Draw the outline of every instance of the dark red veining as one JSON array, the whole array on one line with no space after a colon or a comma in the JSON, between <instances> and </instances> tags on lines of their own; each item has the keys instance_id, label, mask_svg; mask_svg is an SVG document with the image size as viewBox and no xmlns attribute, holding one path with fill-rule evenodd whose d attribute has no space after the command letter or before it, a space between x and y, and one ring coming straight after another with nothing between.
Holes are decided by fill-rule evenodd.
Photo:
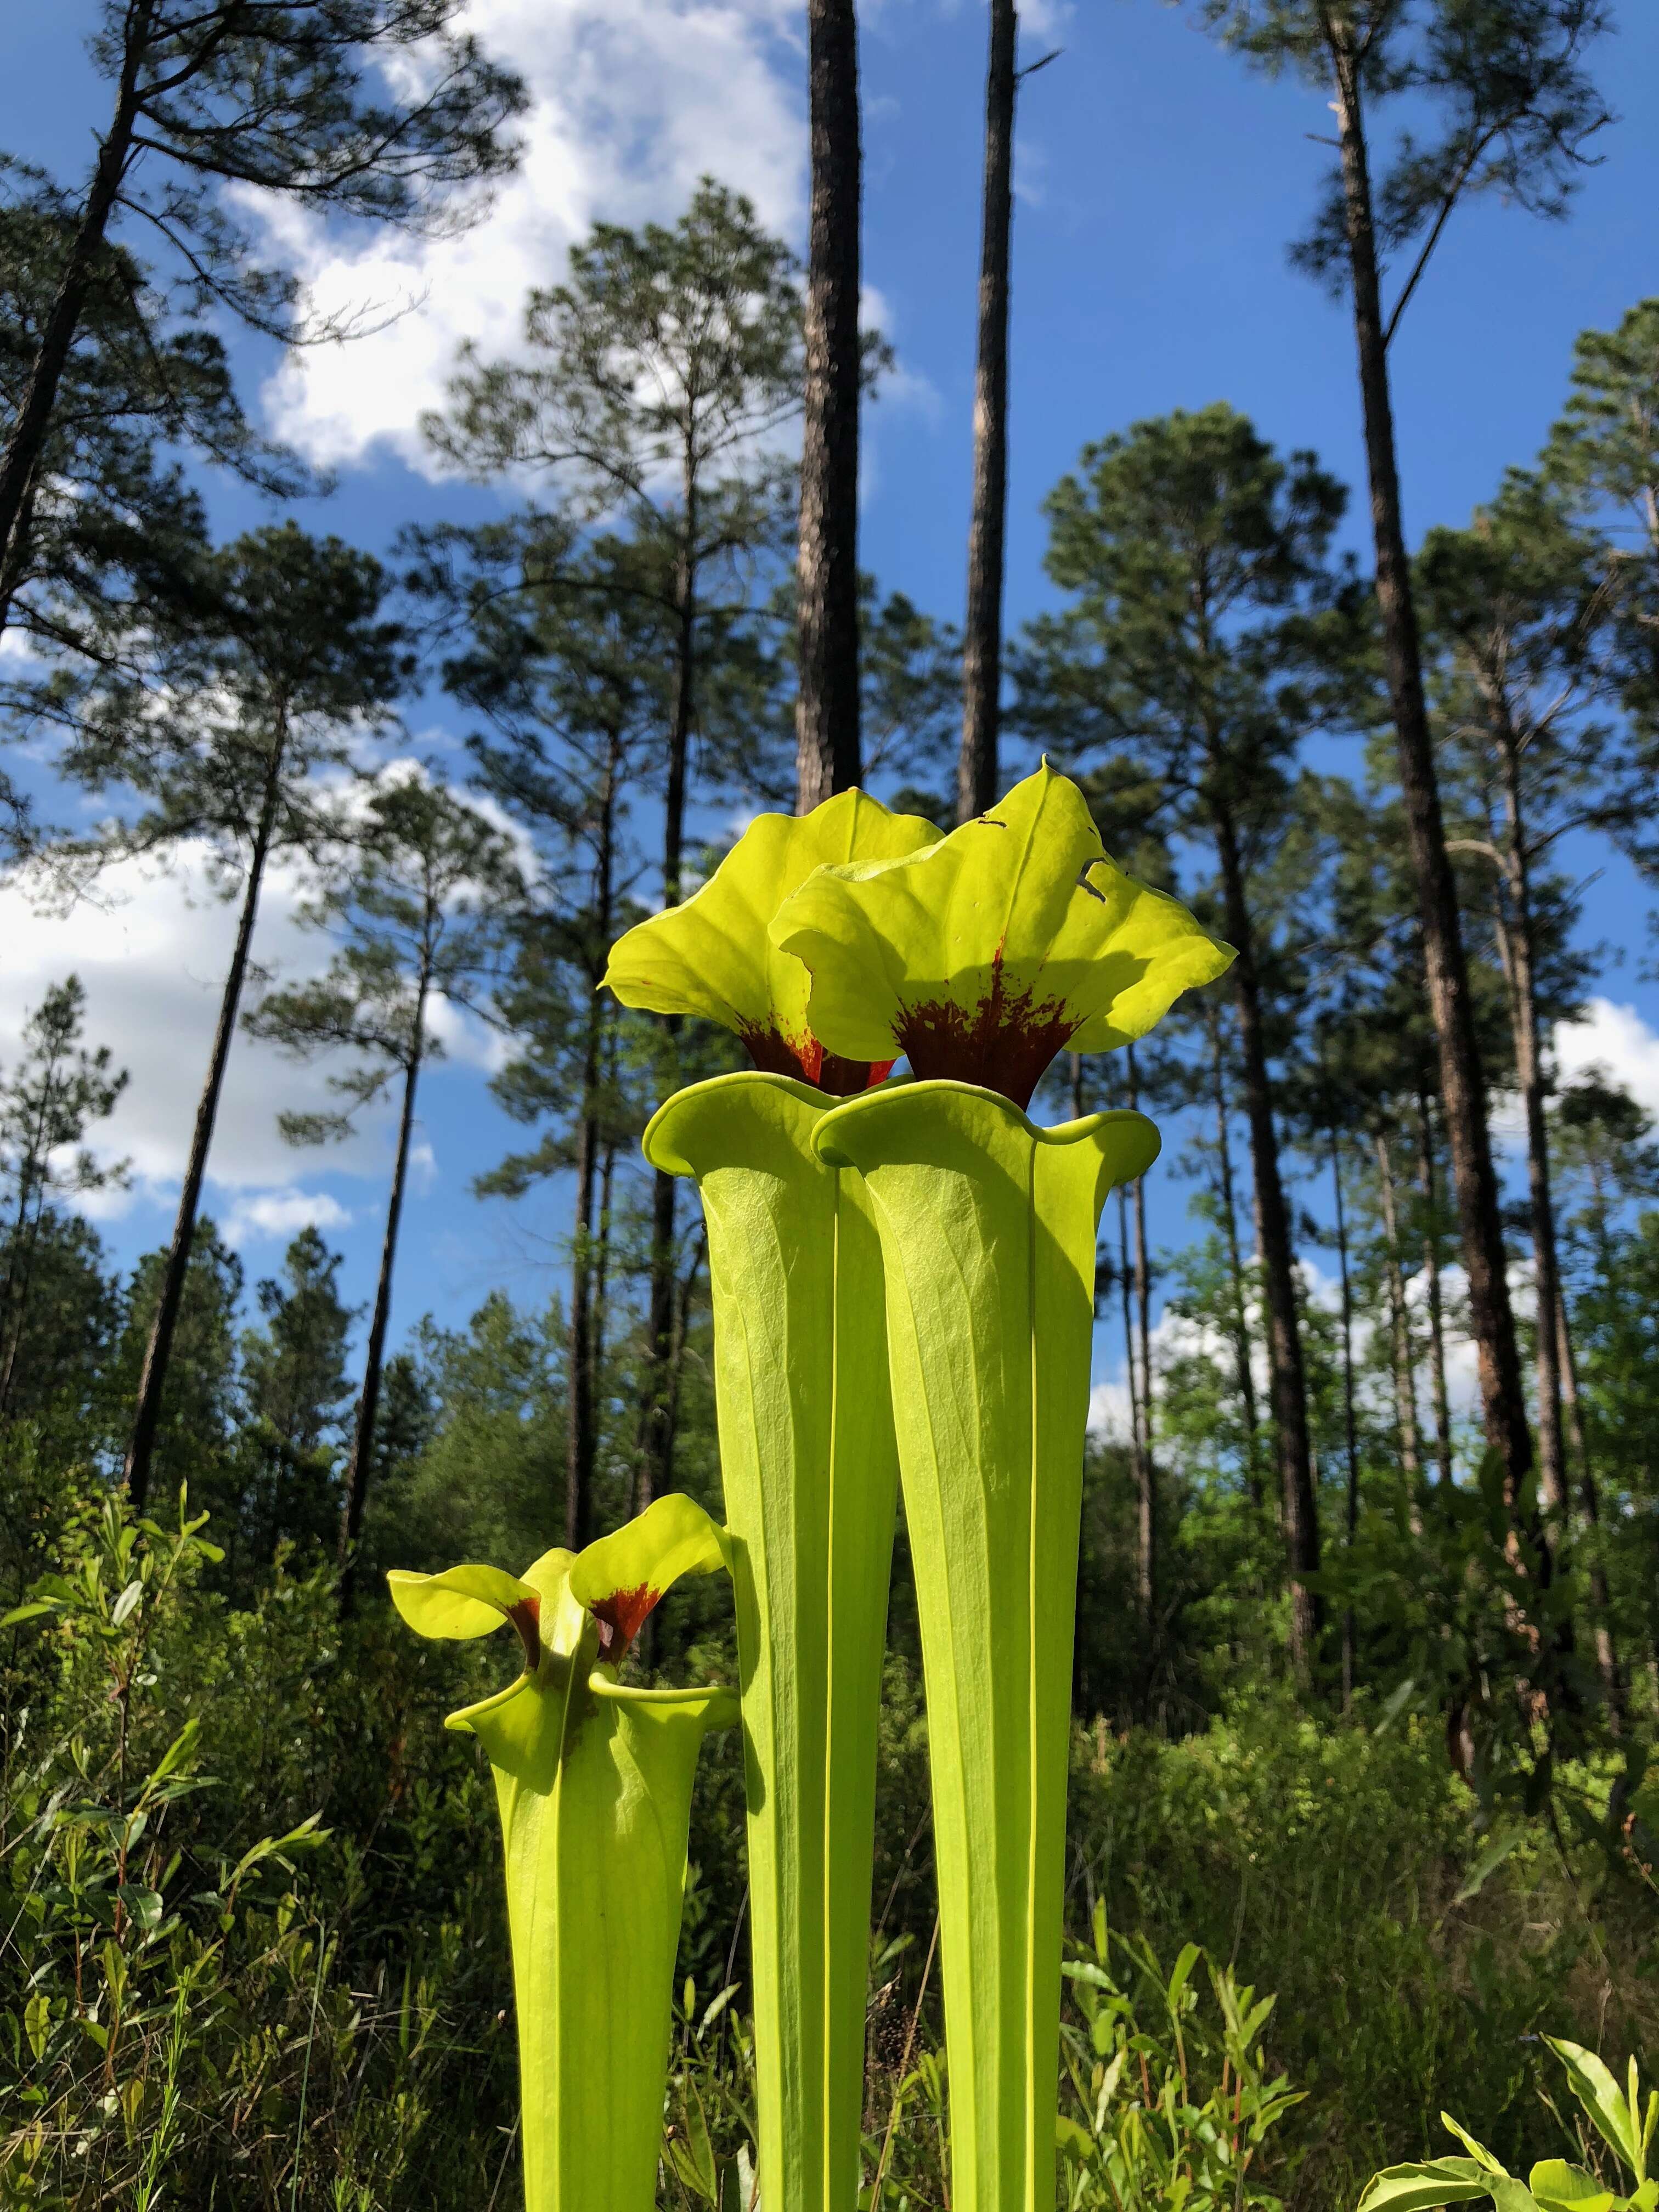
<instances>
[{"instance_id":1,"label":"dark red veining","mask_svg":"<svg viewBox=\"0 0 1659 2212\"><path fill-rule=\"evenodd\" d=\"M646 1583L593 1602L589 1608L599 1626L599 1656L600 1662L619 1666L645 1620L665 1593Z\"/></svg>"},{"instance_id":2,"label":"dark red veining","mask_svg":"<svg viewBox=\"0 0 1659 2212\"><path fill-rule=\"evenodd\" d=\"M826 1052L820 1042L805 1029L793 1039L775 1026L748 1026L738 1033L757 1069L802 1080L829 1095L845 1096L863 1091L884 1081L896 1062L892 1060L872 1063L845 1059Z\"/></svg>"},{"instance_id":3,"label":"dark red veining","mask_svg":"<svg viewBox=\"0 0 1659 2212\"><path fill-rule=\"evenodd\" d=\"M533 1674L538 1666L540 1656L539 1613L539 1597L532 1592L507 1608L507 1616L518 1633L525 1652L526 1670Z\"/></svg>"},{"instance_id":4,"label":"dark red veining","mask_svg":"<svg viewBox=\"0 0 1659 2212\"><path fill-rule=\"evenodd\" d=\"M1025 1110L1042 1077L1081 1024L1061 1000L1039 998L1034 985L1013 993L1004 986L1001 949L994 957L991 989L977 1006L966 1008L948 1000L924 1002L902 1008L895 1032L917 1079L959 1080L996 1091Z\"/></svg>"}]
</instances>

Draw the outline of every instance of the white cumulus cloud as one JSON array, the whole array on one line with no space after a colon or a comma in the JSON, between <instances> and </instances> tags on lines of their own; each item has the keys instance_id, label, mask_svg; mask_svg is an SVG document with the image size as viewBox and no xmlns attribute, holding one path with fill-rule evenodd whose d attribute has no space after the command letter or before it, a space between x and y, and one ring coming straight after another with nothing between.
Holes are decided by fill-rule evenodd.
<instances>
[{"instance_id":1,"label":"white cumulus cloud","mask_svg":"<svg viewBox=\"0 0 1659 2212\"><path fill-rule=\"evenodd\" d=\"M322 1231L337 1230L348 1225L353 1218L351 1212L330 1194L299 1190L246 1194L234 1200L225 1219L224 1231L228 1243L237 1248L252 1241L278 1239L286 1242L308 1225Z\"/></svg>"},{"instance_id":2,"label":"white cumulus cloud","mask_svg":"<svg viewBox=\"0 0 1659 2212\"><path fill-rule=\"evenodd\" d=\"M301 349L284 359L265 393L273 429L324 465L360 462L379 444L416 466L430 466L416 428L422 410L439 404L461 339L475 339L487 357L516 349L526 292L562 277L568 246L596 220L674 220L704 173L750 195L766 225L793 234L799 227L805 157L804 77L797 8L786 0L473 0L465 20L485 49L523 72L533 102L522 125L526 157L482 222L460 236L419 240L392 234L347 236L289 208L260 204L275 246L302 276L307 311L319 318L362 317L372 334Z\"/></svg>"},{"instance_id":3,"label":"white cumulus cloud","mask_svg":"<svg viewBox=\"0 0 1659 2212\"><path fill-rule=\"evenodd\" d=\"M1553 1042L1559 1076L1565 1083L1591 1068L1599 1068L1656 1118L1659 1118L1659 1036L1634 1006L1597 996L1590 1000L1581 1019L1556 1025Z\"/></svg>"}]
</instances>

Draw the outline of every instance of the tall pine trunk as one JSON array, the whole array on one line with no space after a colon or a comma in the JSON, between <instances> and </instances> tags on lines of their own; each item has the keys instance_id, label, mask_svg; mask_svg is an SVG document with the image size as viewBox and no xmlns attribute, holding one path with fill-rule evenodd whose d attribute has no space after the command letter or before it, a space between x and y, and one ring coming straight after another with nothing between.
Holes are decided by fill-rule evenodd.
<instances>
[{"instance_id":1,"label":"tall pine trunk","mask_svg":"<svg viewBox=\"0 0 1659 2212\"><path fill-rule=\"evenodd\" d=\"M24 550L20 542L40 457L49 433L52 414L131 149L138 108L140 71L148 50L155 0L130 0L124 32L125 46L115 104L66 262L39 342L30 375L0 464L0 576L6 583L0 602L0 632L5 628L12 591L22 568Z\"/></svg>"},{"instance_id":2,"label":"tall pine trunk","mask_svg":"<svg viewBox=\"0 0 1659 2212\"><path fill-rule=\"evenodd\" d=\"M567 1348L567 1457L564 1521L566 1547L578 1551L590 1540L597 1436L599 1324L596 1312L595 1212L601 1143L598 1109L606 1015L599 988L611 941L612 924L616 788L619 763L619 740L611 733L601 787L587 980L589 987L575 1160L576 1200L571 1254L571 1286Z\"/></svg>"},{"instance_id":3,"label":"tall pine trunk","mask_svg":"<svg viewBox=\"0 0 1659 2212\"><path fill-rule=\"evenodd\" d=\"M1431 1360L1431 1401L1435 1425L1435 1444L1438 1478L1442 1486L1449 1486L1454 1480L1445 1344L1443 1291L1440 1264L1441 1209L1433 1126L1427 1091L1419 1091L1417 1099L1419 1192L1424 1209L1423 1246L1425 1297L1429 1322Z\"/></svg>"},{"instance_id":4,"label":"tall pine trunk","mask_svg":"<svg viewBox=\"0 0 1659 2212\"><path fill-rule=\"evenodd\" d=\"M671 1486L674 1443L674 1413L672 1384L676 1289L675 1242L678 1183L675 1177L659 1170L653 1178L647 1326L646 1366L638 1427L635 1490L639 1510ZM674 699L664 810L662 881L665 906L676 906L681 900L684 826L690 744L696 714L696 640L700 489L694 457L688 451L684 464L684 541L677 582L678 631ZM663 1024L671 1040L678 1039L682 1024L678 1016L668 1016Z\"/></svg>"},{"instance_id":5,"label":"tall pine trunk","mask_svg":"<svg viewBox=\"0 0 1659 2212\"><path fill-rule=\"evenodd\" d=\"M1442 1097L1455 1188L1487 1439L1503 1468L1511 1515L1519 1522L1534 1455L1506 1273L1498 1183L1492 1158L1483 1077L1474 1021L1453 869L1446 851L1439 792L1424 693L1419 636L1403 531L1369 168L1356 54L1349 26L1326 15L1339 126L1345 213L1376 554L1376 589L1412 860L1417 882L1430 1004L1438 1046ZM1542 1529L1530 1515L1526 1532L1546 1578L1550 1566Z\"/></svg>"},{"instance_id":6,"label":"tall pine trunk","mask_svg":"<svg viewBox=\"0 0 1659 2212\"><path fill-rule=\"evenodd\" d=\"M1492 696L1507 830L1498 917L1498 937L1509 997L1515 1058L1526 1127L1529 1206L1538 1319L1536 1333L1538 1456L1540 1486L1546 1504L1559 1516L1567 1514L1567 1494L1559 1336L1550 1320L1559 1305L1559 1268L1551 1182L1544 1076L1538 1015L1532 888L1521 778L1520 742L1500 694Z\"/></svg>"},{"instance_id":7,"label":"tall pine trunk","mask_svg":"<svg viewBox=\"0 0 1659 2212\"><path fill-rule=\"evenodd\" d=\"M1399 1449L1408 1524L1413 1534L1422 1534L1422 1456L1417 1401L1415 1361L1404 1285L1396 1194L1391 1147L1387 1133L1379 1129L1375 1137L1380 1204L1384 1235L1384 1261L1390 1333L1390 1353Z\"/></svg>"},{"instance_id":8,"label":"tall pine trunk","mask_svg":"<svg viewBox=\"0 0 1659 2212\"><path fill-rule=\"evenodd\" d=\"M1221 1017L1212 1001L1206 1001L1204 1014L1211 1050L1211 1077L1215 1112L1218 1189L1230 1279L1230 1323L1233 1343L1236 1377L1244 1420L1247 1489L1254 1511L1259 1516L1264 1506L1258 1457L1258 1415L1249 1323L1246 1285L1237 1229L1236 1195Z\"/></svg>"},{"instance_id":9,"label":"tall pine trunk","mask_svg":"<svg viewBox=\"0 0 1659 2212\"><path fill-rule=\"evenodd\" d=\"M1340 1139L1334 1127L1328 1132L1340 1276L1346 1469L1346 1539L1350 1561L1357 1536L1359 1496L1359 1472L1353 1358L1353 1308ZM1351 1710L1355 1680L1355 1618L1351 1604L1343 1612L1341 1657L1343 1709Z\"/></svg>"},{"instance_id":10,"label":"tall pine trunk","mask_svg":"<svg viewBox=\"0 0 1659 2212\"><path fill-rule=\"evenodd\" d=\"M1598 1674L1606 1704L1610 1733L1620 1739L1627 1732L1627 1705L1612 1619L1599 1486L1585 1432L1578 1391L1576 1360L1563 1285L1557 1279L1555 1311L1559 1359L1567 1431L1577 1471L1580 1504L1587 1536L1590 1609Z\"/></svg>"},{"instance_id":11,"label":"tall pine trunk","mask_svg":"<svg viewBox=\"0 0 1659 2212\"><path fill-rule=\"evenodd\" d=\"M811 199L805 325L805 382L798 560L797 805L800 813L859 782L861 775L857 542L861 361L860 328L861 149L855 0L808 0Z\"/></svg>"},{"instance_id":12,"label":"tall pine trunk","mask_svg":"<svg viewBox=\"0 0 1659 2212\"><path fill-rule=\"evenodd\" d=\"M424 1012L430 988L430 972L423 964L417 984L410 1055L405 1069L398 1132L377 1283L351 1449L345 1476L338 1549L340 1571L339 1602L342 1616L349 1613L356 1601L357 1549L368 1499L398 1237L411 1141L416 1089L424 1048Z\"/></svg>"},{"instance_id":13,"label":"tall pine trunk","mask_svg":"<svg viewBox=\"0 0 1659 2212\"><path fill-rule=\"evenodd\" d=\"M225 981L206 1078L198 1109L173 1232L164 1266L159 1299L147 1342L122 1478L135 1514L145 1510L168 1365L184 1291L204 1180L231 1043L235 1030L264 878L275 825L286 735L285 724L278 720L249 864L231 962Z\"/></svg>"},{"instance_id":14,"label":"tall pine trunk","mask_svg":"<svg viewBox=\"0 0 1659 2212\"><path fill-rule=\"evenodd\" d=\"M974 423L974 465L963 654L963 718L958 768L957 819L965 822L988 810L997 797L1006 521L1012 147L1017 86L1016 59L1018 19L1014 0L991 0L987 82L982 228Z\"/></svg>"},{"instance_id":15,"label":"tall pine trunk","mask_svg":"<svg viewBox=\"0 0 1659 2212\"><path fill-rule=\"evenodd\" d=\"M1137 1504L1137 1607L1143 1635L1144 1707L1149 1709L1152 1679L1156 1662L1158 1583L1157 1475L1153 1426L1153 1395L1150 1348L1150 1261L1146 1229L1144 1176L1135 1179L1131 1199L1133 1224L1133 1282L1140 1374L1139 1398L1139 1439L1134 1458ZM1133 1043L1125 1051L1129 1108L1138 1110L1139 1095Z\"/></svg>"},{"instance_id":16,"label":"tall pine trunk","mask_svg":"<svg viewBox=\"0 0 1659 2212\"><path fill-rule=\"evenodd\" d=\"M1224 810L1217 810L1215 823L1227 936L1237 951L1232 973L1267 1311L1271 1396L1291 1602L1291 1659L1298 1680L1305 1681L1310 1673L1321 1628L1322 1608L1308 1579L1320 1571L1321 1549L1290 1218L1282 1182L1261 1014L1260 985L1242 860L1234 825Z\"/></svg>"}]
</instances>

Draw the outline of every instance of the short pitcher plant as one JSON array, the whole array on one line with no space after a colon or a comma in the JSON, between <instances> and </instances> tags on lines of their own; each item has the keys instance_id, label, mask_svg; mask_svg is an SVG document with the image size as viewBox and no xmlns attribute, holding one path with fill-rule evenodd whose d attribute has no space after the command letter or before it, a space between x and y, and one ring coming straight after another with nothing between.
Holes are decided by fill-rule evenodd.
<instances>
[{"instance_id":1,"label":"short pitcher plant","mask_svg":"<svg viewBox=\"0 0 1659 2212\"><path fill-rule=\"evenodd\" d=\"M672 1494L581 1553L550 1550L519 1578L487 1566L463 1565L434 1576L393 1572L388 1578L397 1610L422 1636L471 1638L511 1624L522 1643L524 1670L505 1691L450 1716L447 1726L477 1737L494 1771L504 1846L520 2054L526 2212L650 2212L655 2203L672 2021L672 1992L685 1881L691 1784L703 1734L736 1721L736 1698L724 1688L647 1690L620 1685L615 1671L649 1611L678 1577L725 1566L725 1534L691 1499Z\"/></svg>"},{"instance_id":2,"label":"short pitcher plant","mask_svg":"<svg viewBox=\"0 0 1659 2212\"><path fill-rule=\"evenodd\" d=\"M762 815L694 896L623 935L605 981L624 1005L718 1022L740 1037L754 1065L669 1098L646 1129L647 1158L698 1183L708 1234L726 1528L675 1497L582 1553L550 1553L520 1580L483 1567L392 1578L398 1607L424 1634L468 1637L510 1620L526 1646L520 1680L451 1722L479 1735L495 1770L506 1846L523 2075L527 2212L641 2212L653 2201L691 1778L702 1732L733 1717L729 1692L624 1688L614 1670L649 1606L678 1574L726 1567L734 1589L746 1782L760 2203L765 2212L850 2212L857 2201L879 1695L893 1536L900 1486L913 1544L929 1722L956 2212L1048 2212L1054 2201L1063 1869L1071 1669L1098 1215L1109 1190L1144 1173L1159 1151L1156 1127L1137 1112L1099 1113L1048 1128L1026 1111L1058 1053L1104 1051L1146 1035L1183 990L1218 977L1233 957L1180 903L1126 877L1106 855L1081 792L1046 767L951 836L851 791L799 819Z\"/></svg>"}]
</instances>

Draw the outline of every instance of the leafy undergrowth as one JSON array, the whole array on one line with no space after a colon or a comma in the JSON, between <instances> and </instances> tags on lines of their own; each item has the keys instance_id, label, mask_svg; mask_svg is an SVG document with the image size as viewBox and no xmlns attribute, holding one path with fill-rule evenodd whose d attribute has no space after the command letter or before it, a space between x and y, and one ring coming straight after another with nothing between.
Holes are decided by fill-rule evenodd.
<instances>
[{"instance_id":1,"label":"leafy undergrowth","mask_svg":"<svg viewBox=\"0 0 1659 2212\"><path fill-rule=\"evenodd\" d=\"M41 1498L35 1571L6 1592L25 1601L0 1640L0 2206L92 2212L515 2212L513 2021L489 1779L441 1716L491 1685L491 1656L416 1644L369 1604L342 1627L329 1575L278 1576L250 1609L213 1594L210 1534L181 1518L136 1529L94 1484ZM1659 1915L1640 1866L1540 1821L1484 1831L1430 1723L1322 1724L1265 1692L1186 1740L1080 1733L1073 1790L1070 1944L1057 2202L1071 2211L1352 2206L1376 2170L1443 2154L1443 2108L1510 2171L1583 2154L1544 2033L1652 2067ZM943 2212L945 2108L927 1835L926 1727L914 1683L894 1665L884 1735L866 2107L866 2197L885 2212ZM660 2203L675 2212L750 2205L751 2047L744 2007L739 1769L735 1738L716 1747L699 1778Z\"/></svg>"}]
</instances>

